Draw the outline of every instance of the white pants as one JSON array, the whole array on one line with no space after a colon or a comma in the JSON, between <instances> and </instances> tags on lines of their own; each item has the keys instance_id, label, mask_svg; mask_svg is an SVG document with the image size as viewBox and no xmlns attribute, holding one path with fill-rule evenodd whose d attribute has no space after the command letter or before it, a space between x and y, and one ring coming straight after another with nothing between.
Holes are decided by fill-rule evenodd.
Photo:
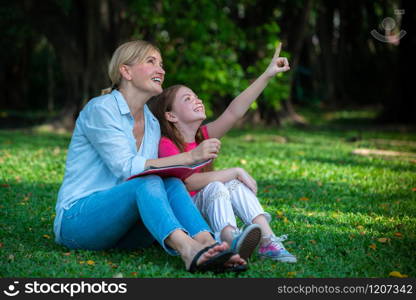
<instances>
[{"instance_id":1,"label":"white pants","mask_svg":"<svg viewBox=\"0 0 416 300\"><path fill-rule=\"evenodd\" d=\"M237 227L235 215L236 215L246 224L251 224L254 218L262 214L266 217L267 221L270 222L271 218L270 214L264 211L254 193L244 184L238 180L232 180L225 183L217 181L211 183L206 186L195 195L193 197L194 202L207 222L215 233L215 238L220 242L220 234L223 229L229 225L237 229Z\"/></svg>"}]
</instances>

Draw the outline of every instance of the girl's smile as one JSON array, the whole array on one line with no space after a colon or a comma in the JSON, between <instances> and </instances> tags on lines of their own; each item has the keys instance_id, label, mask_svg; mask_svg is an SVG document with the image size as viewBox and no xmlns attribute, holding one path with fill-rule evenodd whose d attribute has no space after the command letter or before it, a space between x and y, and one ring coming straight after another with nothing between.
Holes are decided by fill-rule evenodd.
<instances>
[{"instance_id":1,"label":"girl's smile","mask_svg":"<svg viewBox=\"0 0 416 300\"><path fill-rule=\"evenodd\" d=\"M187 123L197 121L202 121L206 118L204 105L201 99L199 99L197 95L190 89L186 87L181 87L178 91L174 100L172 107L171 113L173 113L179 121L186 124Z\"/></svg>"}]
</instances>

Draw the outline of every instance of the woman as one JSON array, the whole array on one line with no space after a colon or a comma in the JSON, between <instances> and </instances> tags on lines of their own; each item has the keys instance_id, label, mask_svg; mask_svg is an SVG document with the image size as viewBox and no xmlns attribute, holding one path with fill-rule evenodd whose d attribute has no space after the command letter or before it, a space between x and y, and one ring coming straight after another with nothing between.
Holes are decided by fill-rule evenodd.
<instances>
[{"instance_id":1,"label":"woman","mask_svg":"<svg viewBox=\"0 0 416 300\"><path fill-rule=\"evenodd\" d=\"M68 152L64 179L58 195L54 228L57 242L73 249L82 249L135 248L148 246L156 239L170 255L180 255L188 271L223 271L228 267L241 268L247 263L229 250L228 245L215 243L210 229L193 203L182 182L175 178L162 179L157 176L145 176L128 181L124 181L130 176L140 172L150 165L158 167L177 164L190 164L216 157L219 150L219 142L211 139L191 152L157 160L158 145L160 137L160 126L145 103L152 97L161 93L165 73L160 52L157 48L145 41L133 41L121 45L114 53L109 66L109 76L112 82L112 91L89 101L78 117Z\"/></svg>"}]
</instances>

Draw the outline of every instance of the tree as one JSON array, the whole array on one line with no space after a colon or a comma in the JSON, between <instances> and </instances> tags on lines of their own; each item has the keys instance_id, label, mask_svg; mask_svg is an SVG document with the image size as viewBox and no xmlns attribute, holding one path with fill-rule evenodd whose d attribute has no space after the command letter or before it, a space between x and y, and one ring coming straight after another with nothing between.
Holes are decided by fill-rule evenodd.
<instances>
[{"instance_id":1,"label":"tree","mask_svg":"<svg viewBox=\"0 0 416 300\"><path fill-rule=\"evenodd\" d=\"M111 54L120 39L128 37L131 33L126 30L127 22L122 18L125 11L123 2L108 0L97 0L83 1L79 0L69 1L47 0L43 1L24 1L22 7L29 20L29 24L37 31L46 37L48 42L52 45L55 54L59 62L64 80L64 86L58 87L64 91L63 108L57 117L53 121L54 127L63 127L69 129L73 127L75 118L83 105L89 98L99 95L101 89L110 85L106 75L106 68Z\"/></svg>"},{"instance_id":2,"label":"tree","mask_svg":"<svg viewBox=\"0 0 416 300\"><path fill-rule=\"evenodd\" d=\"M268 124L279 124L286 122L304 124L305 120L296 112L293 106L293 95L296 83L295 78L299 64L302 48L304 44L306 29L309 23L309 18L313 1L309 0L303 1L282 1L278 2L266 1L253 1L248 0L235 3L232 7L231 16L233 20L243 32L246 38L245 46L239 59L241 64L248 72L253 77L257 76L265 67L270 59L269 55L276 46L277 41L283 42L283 50L282 55L289 57L291 67L291 71L278 79L270 83L267 89L263 92L262 101L258 101L258 108L261 119Z\"/></svg>"},{"instance_id":3,"label":"tree","mask_svg":"<svg viewBox=\"0 0 416 300\"><path fill-rule=\"evenodd\" d=\"M394 97L388 98L385 104L379 120L386 122L403 123L409 123L416 124L416 103L413 89L414 87L414 82L413 78L410 74L414 74L414 64L410 63L414 60L414 49L416 49L416 38L414 34L409 33L401 39L399 46L398 75L395 82L397 87L401 87L394 91ZM401 8L404 12L401 29L405 30L410 30L416 19L416 15L415 2L408 0L401 0Z\"/></svg>"},{"instance_id":4,"label":"tree","mask_svg":"<svg viewBox=\"0 0 416 300\"><path fill-rule=\"evenodd\" d=\"M303 95L313 95L313 101L336 108L357 104L384 104L383 120L414 122L414 104L411 100L409 77L403 75L409 73L410 50L414 48L414 37L409 34L403 38L399 46L386 45L373 39L370 32L401 3L405 11L402 28L410 28L414 18L414 3L406 0L365 1L321 0L270 1L266 0L202 0L198 1L142 0L45 0L41 1L21 0L6 2L0 9L0 26L6 38L2 43L4 51L0 54L1 75L0 82L6 91L2 102L3 106L15 109L60 108L60 112L53 123L56 127L72 128L76 116L87 100L100 94L101 89L109 86L107 67L111 54L119 44L130 39L144 39L154 42L161 49L167 71L165 86L178 83L189 85L205 100L209 117L216 115L225 108L229 101L240 92L266 68L278 40L283 42L282 55L290 57L291 71L271 82L253 107L257 105L256 118L270 124L279 124L283 122L304 123L304 119L295 112L294 105L304 105L308 99ZM5 40L16 40L11 45ZM34 87L37 91L35 98L32 91Z\"/></svg>"},{"instance_id":5,"label":"tree","mask_svg":"<svg viewBox=\"0 0 416 300\"><path fill-rule=\"evenodd\" d=\"M287 36L289 49L288 49L291 54L291 68L292 72L289 83L291 90L288 98L282 101L282 108L279 112L279 123L286 119L291 120L294 124L306 125L306 120L296 112L293 106L293 98L296 83L294 79L300 63L302 49L305 41L306 29L308 25L313 4L313 0L306 0L302 2L302 7L296 9L295 17L292 18L291 29L291 34ZM287 21L290 18L286 18Z\"/></svg>"}]
</instances>

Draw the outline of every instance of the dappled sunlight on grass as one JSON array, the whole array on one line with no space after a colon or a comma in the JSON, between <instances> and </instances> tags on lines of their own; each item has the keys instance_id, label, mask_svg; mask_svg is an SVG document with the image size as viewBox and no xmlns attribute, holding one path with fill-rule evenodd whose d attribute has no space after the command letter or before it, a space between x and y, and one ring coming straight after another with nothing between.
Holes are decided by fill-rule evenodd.
<instances>
[{"instance_id":1,"label":"dappled sunlight on grass","mask_svg":"<svg viewBox=\"0 0 416 300\"><path fill-rule=\"evenodd\" d=\"M310 227L317 226L329 227L324 229L329 229L332 227L336 227L336 231L341 231L345 233L362 233L374 235L382 235L392 231L392 236L399 228L404 229L410 233L410 237L414 238L415 237L414 233L416 228L416 217L412 216L404 216L400 217L392 216L387 216L374 213L369 214L365 214L358 212L353 213L349 212L342 212L338 210L329 210L319 211L296 207L297 208L290 208L287 214L289 220L300 223L309 224Z\"/></svg>"},{"instance_id":2,"label":"dappled sunlight on grass","mask_svg":"<svg viewBox=\"0 0 416 300\"><path fill-rule=\"evenodd\" d=\"M214 164L216 169L239 167L246 169L258 182L258 196L265 209L273 216L272 227L277 235L289 234L289 239L285 243L286 247L298 257L299 262L293 265L261 260L255 255L250 262L250 269L240 277L388 277L390 272L395 271L416 277L416 262L413 253L416 246L416 163L397 157L390 158L354 156L351 152L358 147L375 148L387 144L390 150L415 152L415 133L364 131L356 142L352 142L348 139L357 135L357 130L323 127L300 129L293 128L242 130L235 130L222 140L221 154ZM185 271L181 259L169 256L156 244L149 248L136 251L88 251L70 250L55 244L52 225L55 214L55 201L63 176L70 135L24 131L0 131L0 195L1 201L0 250L2 276L10 277L29 276L38 277L111 277L120 274L125 277L232 277L236 275L190 274Z\"/></svg>"}]
</instances>

